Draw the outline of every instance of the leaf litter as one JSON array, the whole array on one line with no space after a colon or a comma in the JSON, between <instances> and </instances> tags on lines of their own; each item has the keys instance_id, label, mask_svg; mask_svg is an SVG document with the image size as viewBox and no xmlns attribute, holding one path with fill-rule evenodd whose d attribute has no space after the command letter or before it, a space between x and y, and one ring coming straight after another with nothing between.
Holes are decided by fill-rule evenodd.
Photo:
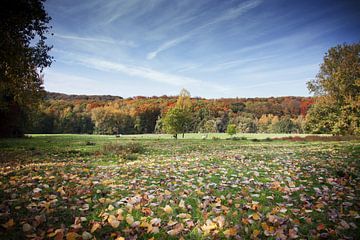
<instances>
[{"instance_id":1,"label":"leaf litter","mask_svg":"<svg viewBox=\"0 0 360 240\"><path fill-rule=\"evenodd\" d=\"M209 141L205 143L197 141L173 143L163 142L147 142L148 146L153 149L153 153L142 153L136 161L115 160L104 166L104 156L88 154L88 157L66 157L50 152L42 159L35 159L31 162L21 160L9 162L5 159L1 162L0 194L0 238L5 239L160 239L168 238L191 239L261 239L265 238L284 239L322 238L339 239L356 239L360 222L359 207L360 176L359 171L359 143L314 144L274 143L241 144L234 142ZM162 151L166 145L167 151Z\"/></svg>"}]
</instances>

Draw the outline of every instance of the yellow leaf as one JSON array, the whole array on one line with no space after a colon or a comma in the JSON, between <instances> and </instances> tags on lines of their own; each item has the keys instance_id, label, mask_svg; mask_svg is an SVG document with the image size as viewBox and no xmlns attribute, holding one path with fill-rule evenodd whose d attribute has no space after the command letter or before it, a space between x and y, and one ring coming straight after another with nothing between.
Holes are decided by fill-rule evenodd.
<instances>
[{"instance_id":1,"label":"yellow leaf","mask_svg":"<svg viewBox=\"0 0 360 240\"><path fill-rule=\"evenodd\" d=\"M63 229L56 229L53 233L49 233L47 236L51 238L54 237L59 233L63 233Z\"/></svg>"},{"instance_id":2,"label":"yellow leaf","mask_svg":"<svg viewBox=\"0 0 360 240\"><path fill-rule=\"evenodd\" d=\"M132 225L134 223L134 219L132 215L128 214L126 217L126 222L130 225Z\"/></svg>"},{"instance_id":3,"label":"yellow leaf","mask_svg":"<svg viewBox=\"0 0 360 240\"><path fill-rule=\"evenodd\" d=\"M66 240L75 240L81 236L74 232L70 232L66 234Z\"/></svg>"},{"instance_id":4,"label":"yellow leaf","mask_svg":"<svg viewBox=\"0 0 360 240\"><path fill-rule=\"evenodd\" d=\"M173 209L168 205L166 205L163 209L166 213L171 214L173 211Z\"/></svg>"},{"instance_id":5,"label":"yellow leaf","mask_svg":"<svg viewBox=\"0 0 360 240\"><path fill-rule=\"evenodd\" d=\"M212 221L208 219L204 225L202 227L201 225L201 230L204 231L205 236L206 235L210 233L210 231L216 229L217 227L216 223L215 223Z\"/></svg>"},{"instance_id":6,"label":"yellow leaf","mask_svg":"<svg viewBox=\"0 0 360 240\"><path fill-rule=\"evenodd\" d=\"M252 234L253 239L254 238L258 238L257 237L260 233L260 231L256 229L255 229Z\"/></svg>"},{"instance_id":7,"label":"yellow leaf","mask_svg":"<svg viewBox=\"0 0 360 240\"><path fill-rule=\"evenodd\" d=\"M101 227L101 225L100 224L96 222L97 223L94 223L92 227L90 232L92 233L96 231L97 229Z\"/></svg>"},{"instance_id":8,"label":"yellow leaf","mask_svg":"<svg viewBox=\"0 0 360 240\"><path fill-rule=\"evenodd\" d=\"M220 229L223 228L224 224L225 226L225 217L222 215L221 215L217 217L212 220L217 223Z\"/></svg>"},{"instance_id":9,"label":"yellow leaf","mask_svg":"<svg viewBox=\"0 0 360 240\"><path fill-rule=\"evenodd\" d=\"M260 215L258 213L254 213L252 216L253 219L255 220L259 220L260 219Z\"/></svg>"},{"instance_id":10,"label":"yellow leaf","mask_svg":"<svg viewBox=\"0 0 360 240\"><path fill-rule=\"evenodd\" d=\"M230 228L226 230L223 232L224 234L227 238L230 237L235 236L237 233L237 229L233 227L234 228Z\"/></svg>"},{"instance_id":11,"label":"yellow leaf","mask_svg":"<svg viewBox=\"0 0 360 240\"><path fill-rule=\"evenodd\" d=\"M184 200L181 199L179 205L180 208L185 208L185 204Z\"/></svg>"},{"instance_id":12,"label":"yellow leaf","mask_svg":"<svg viewBox=\"0 0 360 240\"><path fill-rule=\"evenodd\" d=\"M123 237L118 237L114 240L125 240L125 238Z\"/></svg>"},{"instance_id":13,"label":"yellow leaf","mask_svg":"<svg viewBox=\"0 0 360 240\"><path fill-rule=\"evenodd\" d=\"M114 228L117 228L118 227L120 223L114 215L110 215L107 220L108 220L109 224Z\"/></svg>"},{"instance_id":14,"label":"yellow leaf","mask_svg":"<svg viewBox=\"0 0 360 240\"><path fill-rule=\"evenodd\" d=\"M191 218L191 215L190 214L182 213L180 214L178 214L177 217L179 218L183 218L183 219L187 218Z\"/></svg>"}]
</instances>

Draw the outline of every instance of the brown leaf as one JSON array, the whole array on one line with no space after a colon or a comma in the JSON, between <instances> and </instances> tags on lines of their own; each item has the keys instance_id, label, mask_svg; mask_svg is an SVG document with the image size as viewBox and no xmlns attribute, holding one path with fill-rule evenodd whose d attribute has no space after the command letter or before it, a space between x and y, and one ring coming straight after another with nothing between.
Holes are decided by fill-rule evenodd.
<instances>
[{"instance_id":1,"label":"brown leaf","mask_svg":"<svg viewBox=\"0 0 360 240\"><path fill-rule=\"evenodd\" d=\"M3 227L7 229L8 229L14 226L15 224L14 220L13 219L9 219L5 224L2 224Z\"/></svg>"},{"instance_id":2,"label":"brown leaf","mask_svg":"<svg viewBox=\"0 0 360 240\"><path fill-rule=\"evenodd\" d=\"M233 227L231 228L229 228L222 233L228 238L236 235L237 233L237 229Z\"/></svg>"}]
</instances>

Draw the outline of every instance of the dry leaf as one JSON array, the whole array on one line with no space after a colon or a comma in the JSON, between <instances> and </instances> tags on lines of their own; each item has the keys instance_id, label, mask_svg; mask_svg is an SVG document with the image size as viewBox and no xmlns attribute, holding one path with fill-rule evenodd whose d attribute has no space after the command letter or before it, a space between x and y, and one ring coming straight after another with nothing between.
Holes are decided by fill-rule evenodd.
<instances>
[{"instance_id":1,"label":"dry leaf","mask_svg":"<svg viewBox=\"0 0 360 240\"><path fill-rule=\"evenodd\" d=\"M109 215L108 219L107 220L109 223L113 228L117 228L120 224L120 220L119 222L116 217L113 215Z\"/></svg>"},{"instance_id":2,"label":"dry leaf","mask_svg":"<svg viewBox=\"0 0 360 240\"><path fill-rule=\"evenodd\" d=\"M167 214L171 214L173 211L173 209L168 205L166 205L163 209Z\"/></svg>"},{"instance_id":3,"label":"dry leaf","mask_svg":"<svg viewBox=\"0 0 360 240\"><path fill-rule=\"evenodd\" d=\"M224 231L223 234L228 238L236 235L237 233L237 229L233 227L231 228L230 228Z\"/></svg>"},{"instance_id":4,"label":"dry leaf","mask_svg":"<svg viewBox=\"0 0 360 240\"><path fill-rule=\"evenodd\" d=\"M132 215L128 214L127 214L126 218L126 222L130 225L132 225L134 223L134 219Z\"/></svg>"}]
</instances>

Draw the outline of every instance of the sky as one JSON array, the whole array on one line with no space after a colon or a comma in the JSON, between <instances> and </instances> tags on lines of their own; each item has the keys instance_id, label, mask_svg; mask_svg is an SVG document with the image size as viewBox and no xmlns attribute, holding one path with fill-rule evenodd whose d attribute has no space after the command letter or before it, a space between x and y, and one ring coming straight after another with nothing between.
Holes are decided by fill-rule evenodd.
<instances>
[{"instance_id":1,"label":"sky","mask_svg":"<svg viewBox=\"0 0 360 240\"><path fill-rule=\"evenodd\" d=\"M45 9L52 18L51 24L53 35L48 37L48 44L53 45L50 55L56 60L44 73L44 87L48 91L72 94L105 95L113 95L125 97L144 96L177 95L183 87L189 90L192 96L210 98L233 97L308 96L306 82L315 78L324 56L328 49L338 44L360 42L360 1L339 0L143 0L48 0L45 4Z\"/></svg>"}]
</instances>

